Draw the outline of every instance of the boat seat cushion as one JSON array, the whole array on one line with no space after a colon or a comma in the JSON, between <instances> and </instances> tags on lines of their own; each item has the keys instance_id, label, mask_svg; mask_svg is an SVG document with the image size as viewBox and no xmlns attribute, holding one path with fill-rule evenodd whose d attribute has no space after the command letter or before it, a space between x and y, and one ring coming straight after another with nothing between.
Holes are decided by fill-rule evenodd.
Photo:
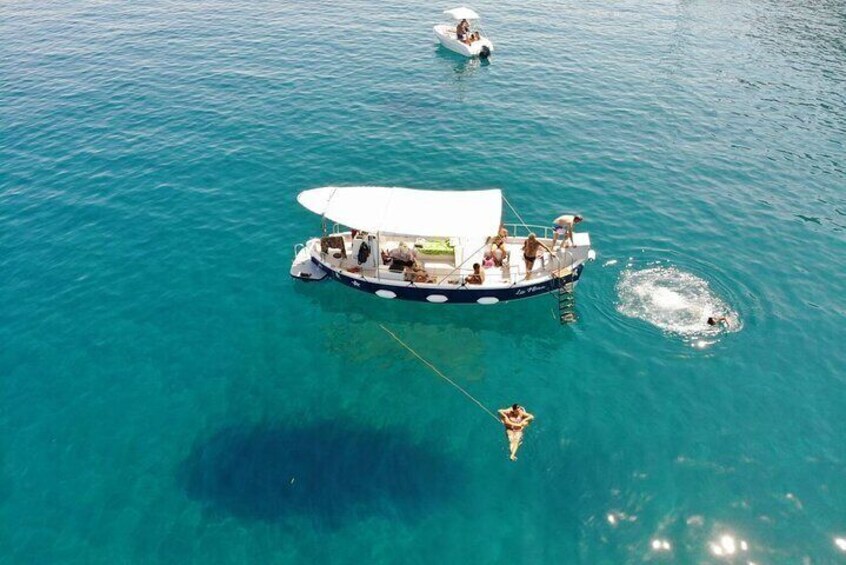
<instances>
[{"instance_id":1,"label":"boat seat cushion","mask_svg":"<svg viewBox=\"0 0 846 565\"><path fill-rule=\"evenodd\" d=\"M454 251L453 247L448 240L419 240L414 244L420 254L434 256L444 255L449 256L454 256Z\"/></svg>"}]
</instances>

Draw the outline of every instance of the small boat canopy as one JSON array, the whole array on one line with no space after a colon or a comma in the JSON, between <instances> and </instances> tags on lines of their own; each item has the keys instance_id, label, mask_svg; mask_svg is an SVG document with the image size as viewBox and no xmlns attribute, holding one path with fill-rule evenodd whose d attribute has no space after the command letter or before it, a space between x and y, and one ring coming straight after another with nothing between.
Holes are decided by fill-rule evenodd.
<instances>
[{"instance_id":1,"label":"small boat canopy","mask_svg":"<svg viewBox=\"0 0 846 565\"><path fill-rule=\"evenodd\" d=\"M423 190L392 187L377 187L358 186L354 187L325 187L302 191L297 198L298 202L309 210L339 224L364 231L431 237L465 237L482 238L496 234L501 224L502 210L502 194L499 189L464 191Z\"/></svg>"},{"instance_id":2,"label":"small boat canopy","mask_svg":"<svg viewBox=\"0 0 846 565\"><path fill-rule=\"evenodd\" d=\"M463 19L472 20L477 20L481 18L474 10L464 7L456 8L444 11L444 14L452 17L455 21L459 21Z\"/></svg>"}]
</instances>

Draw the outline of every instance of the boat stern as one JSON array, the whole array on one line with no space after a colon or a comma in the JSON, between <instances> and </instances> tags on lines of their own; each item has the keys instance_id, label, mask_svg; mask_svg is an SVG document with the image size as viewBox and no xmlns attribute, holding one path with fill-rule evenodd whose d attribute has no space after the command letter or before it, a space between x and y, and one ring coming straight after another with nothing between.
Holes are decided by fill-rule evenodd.
<instances>
[{"instance_id":1,"label":"boat stern","mask_svg":"<svg viewBox=\"0 0 846 565\"><path fill-rule=\"evenodd\" d=\"M295 247L295 256L290 271L291 277L305 281L318 281L322 280L327 276L325 272L316 266L311 259L311 253L308 246L300 244Z\"/></svg>"},{"instance_id":2,"label":"boat stern","mask_svg":"<svg viewBox=\"0 0 846 565\"><path fill-rule=\"evenodd\" d=\"M566 247L558 247L556 250L556 255L561 264L573 269L573 270L587 262L595 259L595 252L592 248L589 234L584 232L578 232L573 234L573 245Z\"/></svg>"}]
</instances>

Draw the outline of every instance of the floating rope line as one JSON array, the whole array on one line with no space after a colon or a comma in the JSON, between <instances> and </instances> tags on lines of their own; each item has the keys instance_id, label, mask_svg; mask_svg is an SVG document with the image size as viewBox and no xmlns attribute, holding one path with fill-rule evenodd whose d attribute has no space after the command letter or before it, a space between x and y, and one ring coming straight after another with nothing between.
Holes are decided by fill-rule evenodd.
<instances>
[{"instance_id":1,"label":"floating rope line","mask_svg":"<svg viewBox=\"0 0 846 565\"><path fill-rule=\"evenodd\" d=\"M392 332L383 325L379 324L380 327L396 341L439 376L452 385L487 413L499 424L501 423L500 418L497 416L463 388L441 372L431 363L421 356L412 348L404 342Z\"/></svg>"}]
</instances>

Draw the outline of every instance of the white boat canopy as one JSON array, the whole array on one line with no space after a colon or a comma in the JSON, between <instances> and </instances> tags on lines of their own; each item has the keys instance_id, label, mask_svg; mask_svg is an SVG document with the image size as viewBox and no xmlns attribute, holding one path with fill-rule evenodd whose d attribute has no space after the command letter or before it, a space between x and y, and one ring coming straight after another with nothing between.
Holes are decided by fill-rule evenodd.
<instances>
[{"instance_id":1,"label":"white boat canopy","mask_svg":"<svg viewBox=\"0 0 846 565\"><path fill-rule=\"evenodd\" d=\"M456 8L444 11L444 14L452 17L455 21L459 21L463 19L472 20L477 20L481 18L474 10L464 7Z\"/></svg>"},{"instance_id":2,"label":"white boat canopy","mask_svg":"<svg viewBox=\"0 0 846 565\"><path fill-rule=\"evenodd\" d=\"M330 186L302 191L297 198L298 202L309 210L339 224L364 231L430 237L465 237L482 238L496 234L501 224L502 212L502 192L498 189L463 191L422 190L393 187L371 187L367 186L335 187Z\"/></svg>"}]
</instances>

